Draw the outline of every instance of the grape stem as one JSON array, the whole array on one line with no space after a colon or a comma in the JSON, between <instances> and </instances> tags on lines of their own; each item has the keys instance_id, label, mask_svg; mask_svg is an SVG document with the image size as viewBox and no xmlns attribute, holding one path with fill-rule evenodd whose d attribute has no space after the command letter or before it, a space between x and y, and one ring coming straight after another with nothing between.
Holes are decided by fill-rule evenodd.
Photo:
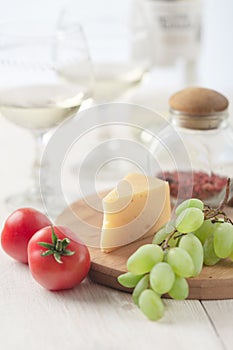
<instances>
[{"instance_id":1,"label":"grape stem","mask_svg":"<svg viewBox=\"0 0 233 350\"><path fill-rule=\"evenodd\" d=\"M162 249L165 250L169 248L170 247L169 244L169 240L177 233L179 232L175 229L174 229L167 237L163 244L162 245ZM181 236L182 235L186 235L184 234L180 234L177 236L173 238L177 238Z\"/></svg>"}]
</instances>

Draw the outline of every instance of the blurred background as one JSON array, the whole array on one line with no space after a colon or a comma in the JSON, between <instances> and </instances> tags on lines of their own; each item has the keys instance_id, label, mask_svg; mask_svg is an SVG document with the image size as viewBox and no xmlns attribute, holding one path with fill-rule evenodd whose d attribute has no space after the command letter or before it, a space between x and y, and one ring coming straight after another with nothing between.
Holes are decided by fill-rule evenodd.
<instances>
[{"instance_id":1,"label":"blurred background","mask_svg":"<svg viewBox=\"0 0 233 350\"><path fill-rule=\"evenodd\" d=\"M0 24L9 21L14 22L23 21L43 21L53 24L66 33L68 27L77 29L76 25L80 26L85 48L91 63L92 88L87 105L82 104L80 108L86 108L90 105L113 101L129 102L150 108L166 115L168 108L168 98L175 92L188 86L196 85L214 89L224 94L230 101L230 117L232 121L233 109L233 48L232 44L233 24L232 18L233 12L233 2L229 0L166 0L162 1L152 0L75 0L71 1L61 0L10 0L6 1L0 0ZM2 182L12 183L11 190L14 194L19 188L21 183L25 184L30 176L30 168L34 155L33 137L27 130L9 122L7 118L0 117L0 178ZM71 65L71 69L62 67L65 76L74 75L75 70ZM3 185L1 195L2 199L9 191L9 187L5 190ZM14 162L14 171L10 171L9 162Z\"/></svg>"},{"instance_id":2,"label":"blurred background","mask_svg":"<svg viewBox=\"0 0 233 350\"><path fill-rule=\"evenodd\" d=\"M233 52L232 41L233 25L232 21L233 5L232 0L193 0L191 8L184 11L201 11L197 16L201 22L199 47L194 49L193 58L189 68L193 63L192 71L189 75L189 80L184 77L184 63L178 62L172 63L166 62L166 48L172 40L174 49L174 41L171 36L166 38L159 37L154 34L154 38L149 37L149 56L153 56L153 50L160 45L166 46L160 59L154 56L149 64L149 74L143 74L143 83L138 75L140 84L136 84L136 90L134 84L114 84L114 77L109 77L109 71L117 71L116 67L105 67L105 72L101 71L107 78L112 79L112 85L98 85L98 89L95 89L95 102L104 102L116 99L138 103L159 110L167 110L167 100L173 92L188 85L198 85L212 88L224 93L230 98L233 92ZM104 55L109 60L109 51L119 52L123 49L121 40L112 40L114 47L109 44L114 35L114 23L127 17L131 31L137 30L140 37L140 20L149 28L152 21L151 32L156 33L157 28L155 22L159 20L155 16L156 11L165 12L160 8L152 8L159 3L163 3L167 6L172 4L174 8L179 6L179 0L162 1L152 0L120 0L116 1L100 0L72 0L43 0L37 1L31 0L11 0L7 1L0 0L0 21L13 20L42 20L56 23L61 19L66 23L74 21L80 22L85 29L87 43L92 55L94 49L94 56ZM140 53L146 55L146 50L143 46L143 33L142 38L138 40L134 55ZM93 30L96 36L103 36L102 43L98 43L99 53L93 43ZM185 57L192 55L192 49L184 45L182 50ZM186 32L186 36L198 35L193 27L194 34ZM97 66L96 77L102 68ZM124 34L121 28L121 39ZM178 47L183 45L177 42ZM91 22L93 27L89 30ZM143 12L140 7L144 7ZM115 30L119 30L120 25ZM172 55L172 51L168 54Z\"/></svg>"},{"instance_id":3,"label":"blurred background","mask_svg":"<svg viewBox=\"0 0 233 350\"><path fill-rule=\"evenodd\" d=\"M232 18L233 12L233 4L231 0L202 0L202 21L201 44L201 48L198 60L198 71L199 83L206 86L211 86L212 88L229 90L233 89L233 66L232 68L233 56L232 38L233 28ZM37 20L52 20L56 21L61 12L66 7L68 11L72 11L74 16L79 20L80 5L86 8L88 2L88 9L90 14L94 14L97 12L104 12L107 7L117 6L118 10L124 14L126 0L117 0L119 1L110 0L100 1L106 3L105 8L100 9L99 0L89 1L43 0L38 1L32 0L10 0L6 1L0 0L0 21L16 19ZM158 82L158 77L157 82L164 85L165 83L164 79ZM163 1L175 3L179 1L167 1ZM167 85L172 82L166 81ZM150 2L156 3L156 0Z\"/></svg>"}]
</instances>

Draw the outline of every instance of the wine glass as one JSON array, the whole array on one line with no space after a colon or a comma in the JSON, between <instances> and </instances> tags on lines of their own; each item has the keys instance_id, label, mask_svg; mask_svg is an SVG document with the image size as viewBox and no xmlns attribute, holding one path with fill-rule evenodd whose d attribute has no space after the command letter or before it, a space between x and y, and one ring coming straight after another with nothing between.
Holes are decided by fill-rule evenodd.
<instances>
[{"instance_id":1,"label":"wine glass","mask_svg":"<svg viewBox=\"0 0 233 350\"><path fill-rule=\"evenodd\" d=\"M57 29L54 23L6 22L0 24L0 113L10 121L19 126L28 129L34 137L36 145L36 154L31 179L31 186L23 193L15 194L5 200L10 209L22 206L31 206L43 210L43 204L40 193L39 178L44 139L45 134L66 119L75 114L83 103L88 100L91 96L93 82L92 69L86 42L82 29L78 24ZM56 204L52 190L49 185L46 194Z\"/></svg>"},{"instance_id":2,"label":"wine glass","mask_svg":"<svg viewBox=\"0 0 233 350\"><path fill-rule=\"evenodd\" d=\"M127 93L132 92L142 81L149 69L150 63L148 37L148 33L141 8L140 1L136 0L120 0L116 1L100 0L87 0L84 2L81 0L71 0L66 5L60 15L59 24L64 27L80 22L88 41L95 79L93 93L93 104L98 104L119 100ZM96 136L97 141L104 141L114 135L114 126L110 125L100 129ZM109 163L102 169L101 174L103 181L111 180L114 169L114 165ZM80 162L76 161L71 171L76 174L80 166ZM128 164L122 163L121 167L125 167L125 173L131 170ZM112 150L105 148L105 154L101 156L108 158L108 154ZM134 115L130 121L134 122ZM115 147L118 148L117 142Z\"/></svg>"},{"instance_id":3,"label":"wine glass","mask_svg":"<svg viewBox=\"0 0 233 350\"><path fill-rule=\"evenodd\" d=\"M136 0L117 0L119 1L95 0L71 0L66 5L60 15L59 22L63 27L68 26L73 23L80 22L87 38L95 76L94 95L94 102L99 103L103 103L108 102L117 98L130 89L138 85L142 80L150 65L148 33L142 11L140 1Z\"/></svg>"}]
</instances>

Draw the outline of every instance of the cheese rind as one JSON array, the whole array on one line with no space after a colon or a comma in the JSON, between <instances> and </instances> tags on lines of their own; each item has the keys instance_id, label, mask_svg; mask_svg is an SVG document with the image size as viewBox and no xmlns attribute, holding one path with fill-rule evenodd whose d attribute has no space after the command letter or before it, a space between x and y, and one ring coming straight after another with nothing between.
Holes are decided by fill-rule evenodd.
<instances>
[{"instance_id":1,"label":"cheese rind","mask_svg":"<svg viewBox=\"0 0 233 350\"><path fill-rule=\"evenodd\" d=\"M170 207L170 195L168 183L156 178L146 176L142 174L128 174L123 180L118 183L117 187L110 192L103 200L103 204L104 216L100 243L101 249L105 252L109 252L117 248L153 234L170 219L171 208Z\"/></svg>"}]
</instances>

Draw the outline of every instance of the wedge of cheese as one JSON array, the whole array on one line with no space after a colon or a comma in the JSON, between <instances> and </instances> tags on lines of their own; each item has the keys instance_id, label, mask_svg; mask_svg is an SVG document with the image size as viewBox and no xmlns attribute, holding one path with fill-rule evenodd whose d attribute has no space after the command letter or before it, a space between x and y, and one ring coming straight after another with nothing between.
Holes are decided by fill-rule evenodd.
<instances>
[{"instance_id":1,"label":"wedge of cheese","mask_svg":"<svg viewBox=\"0 0 233 350\"><path fill-rule=\"evenodd\" d=\"M104 214L100 245L102 251L109 252L116 249L121 246L129 244L137 240L153 234L163 225L169 221L171 212L169 186L167 182L156 178L144 176L143 174L131 173L118 183L116 187L108 195L103 198L103 206Z\"/></svg>"}]
</instances>

